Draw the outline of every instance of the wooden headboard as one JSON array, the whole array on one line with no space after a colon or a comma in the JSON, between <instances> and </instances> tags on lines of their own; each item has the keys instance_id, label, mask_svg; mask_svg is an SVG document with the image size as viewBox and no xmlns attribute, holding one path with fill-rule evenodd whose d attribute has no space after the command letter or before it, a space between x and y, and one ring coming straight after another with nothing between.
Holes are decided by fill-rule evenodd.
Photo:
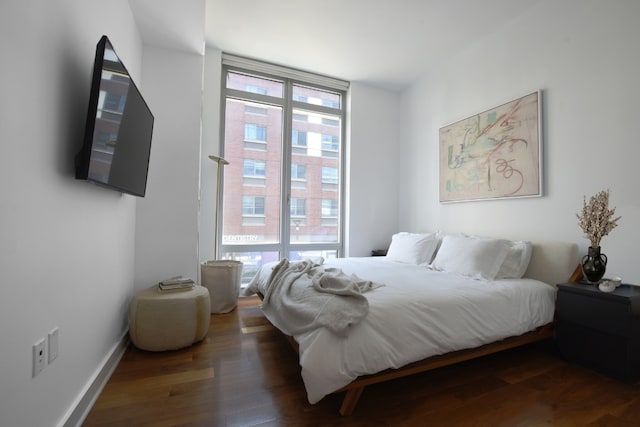
<instances>
[{"instance_id":1,"label":"wooden headboard","mask_svg":"<svg viewBox=\"0 0 640 427\"><path fill-rule=\"evenodd\" d=\"M539 280L554 286L560 283L577 280L576 275L576 266L579 265L579 259L578 246L574 243L552 241L542 242L533 242L532 255L528 268L524 276L525 277Z\"/></svg>"}]
</instances>

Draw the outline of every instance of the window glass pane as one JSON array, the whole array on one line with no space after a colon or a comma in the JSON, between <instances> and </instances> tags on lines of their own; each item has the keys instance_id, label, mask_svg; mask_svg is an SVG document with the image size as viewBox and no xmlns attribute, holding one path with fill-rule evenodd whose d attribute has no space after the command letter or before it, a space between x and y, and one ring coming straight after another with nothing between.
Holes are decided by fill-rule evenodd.
<instances>
[{"instance_id":1,"label":"window glass pane","mask_svg":"<svg viewBox=\"0 0 640 427\"><path fill-rule=\"evenodd\" d=\"M305 167L305 185L291 185L291 199L306 199L305 216L304 221L296 221L292 216L290 224L290 243L335 243L339 241L339 214L340 180L339 172L341 147L340 142L340 128L334 125L342 123L339 116L294 109L293 114L307 117L307 121L293 121L292 148L292 164L298 168ZM297 176L292 166L291 181L295 181Z\"/></svg>"},{"instance_id":2,"label":"window glass pane","mask_svg":"<svg viewBox=\"0 0 640 427\"><path fill-rule=\"evenodd\" d=\"M220 259L241 261L243 264L241 284L245 286L248 285L251 280L255 275L261 266L267 263L277 261L279 260L279 253L276 251L266 251L262 252L227 252L222 255Z\"/></svg>"},{"instance_id":3,"label":"window glass pane","mask_svg":"<svg viewBox=\"0 0 640 427\"><path fill-rule=\"evenodd\" d=\"M292 188L292 194L300 196L298 197L292 197L290 229L290 243L301 244L326 243L337 243L339 240L338 225L339 227L339 204L337 198L339 192L333 191L337 200L322 199L321 193L327 193L327 191L319 190L320 196L313 196L314 192L301 189ZM303 199L303 194L296 193L303 193L307 194L304 207L297 200ZM314 185L310 181L306 187L319 186L319 183Z\"/></svg>"},{"instance_id":4,"label":"window glass pane","mask_svg":"<svg viewBox=\"0 0 640 427\"><path fill-rule=\"evenodd\" d=\"M342 138L344 122L344 91L320 88L311 83L299 83L287 77L261 77L259 71L232 71L223 65L223 71L226 76L226 88L222 90L225 101L223 155L231 163L224 168L221 213L220 254L224 257L232 257L248 264L245 274L251 277L267 253L272 254L272 260L287 256L292 259L315 257L333 258L341 254L342 221L341 216L342 196Z\"/></svg>"},{"instance_id":5,"label":"window glass pane","mask_svg":"<svg viewBox=\"0 0 640 427\"><path fill-rule=\"evenodd\" d=\"M339 157L340 147L341 121L339 116L308 111L294 110L293 112L294 116L305 117L306 121L298 120L294 120L292 124L293 128L292 133L292 153L314 156L332 157L335 158Z\"/></svg>"},{"instance_id":6,"label":"window glass pane","mask_svg":"<svg viewBox=\"0 0 640 427\"><path fill-rule=\"evenodd\" d=\"M333 250L307 250L305 251L293 251L289 252L289 260L293 261L297 260L312 259L312 260L317 259L321 257L326 260L328 259L337 258L337 251Z\"/></svg>"},{"instance_id":7,"label":"window glass pane","mask_svg":"<svg viewBox=\"0 0 640 427\"><path fill-rule=\"evenodd\" d=\"M338 93L327 91L315 88L312 88L301 85L294 84L292 98L295 101L337 109L341 109L341 95Z\"/></svg>"},{"instance_id":8,"label":"window glass pane","mask_svg":"<svg viewBox=\"0 0 640 427\"><path fill-rule=\"evenodd\" d=\"M222 245L234 245L276 243L280 242L281 199L282 149L282 108L275 106L227 98L226 102L225 121L224 156L230 163L224 167L223 213L220 220L222 225L221 241ZM258 104L262 110L264 115L247 114L247 107L255 108ZM247 136L254 138L248 141Z\"/></svg>"},{"instance_id":9,"label":"window glass pane","mask_svg":"<svg viewBox=\"0 0 640 427\"><path fill-rule=\"evenodd\" d=\"M284 85L283 82L255 76L234 72L229 72L227 75L226 87L229 89L233 89L263 95L268 95L274 97L282 98Z\"/></svg>"}]
</instances>

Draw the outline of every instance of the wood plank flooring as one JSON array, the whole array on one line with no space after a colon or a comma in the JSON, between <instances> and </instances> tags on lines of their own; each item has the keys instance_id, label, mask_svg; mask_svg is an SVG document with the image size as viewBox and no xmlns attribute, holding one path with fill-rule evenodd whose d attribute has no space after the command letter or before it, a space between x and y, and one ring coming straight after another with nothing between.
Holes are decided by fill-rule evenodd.
<instances>
[{"instance_id":1,"label":"wood plank flooring","mask_svg":"<svg viewBox=\"0 0 640 427\"><path fill-rule=\"evenodd\" d=\"M258 298L241 298L238 309L224 315L212 315L210 329L204 341L183 350L155 353L129 348L85 421L84 426L374 426L640 426L640 386L621 383L566 362L555 354L552 342L540 343L406 378L367 387L352 416L342 418L338 412L343 395L331 395L314 405L308 404L298 365L297 357L284 337L268 323L261 312Z\"/></svg>"}]
</instances>

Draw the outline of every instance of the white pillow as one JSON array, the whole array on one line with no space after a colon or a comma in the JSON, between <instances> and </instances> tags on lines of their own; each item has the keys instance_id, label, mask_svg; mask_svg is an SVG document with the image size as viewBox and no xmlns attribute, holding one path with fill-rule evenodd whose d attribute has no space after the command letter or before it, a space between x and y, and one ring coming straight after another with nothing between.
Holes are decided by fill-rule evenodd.
<instances>
[{"instance_id":1,"label":"white pillow","mask_svg":"<svg viewBox=\"0 0 640 427\"><path fill-rule=\"evenodd\" d=\"M517 241L513 242L510 242L510 248L501 267L496 276L497 279L522 278L528 267L531 258L532 250L532 243L528 241Z\"/></svg>"},{"instance_id":2,"label":"white pillow","mask_svg":"<svg viewBox=\"0 0 640 427\"><path fill-rule=\"evenodd\" d=\"M431 266L432 269L461 275L478 279L493 280L504 262L510 246L507 240L485 238L461 235L445 235Z\"/></svg>"},{"instance_id":3,"label":"white pillow","mask_svg":"<svg viewBox=\"0 0 640 427\"><path fill-rule=\"evenodd\" d=\"M391 243L386 255L388 259L416 265L428 265L431 261L438 245L439 241L439 234L435 233L423 234L402 232L393 235Z\"/></svg>"}]
</instances>

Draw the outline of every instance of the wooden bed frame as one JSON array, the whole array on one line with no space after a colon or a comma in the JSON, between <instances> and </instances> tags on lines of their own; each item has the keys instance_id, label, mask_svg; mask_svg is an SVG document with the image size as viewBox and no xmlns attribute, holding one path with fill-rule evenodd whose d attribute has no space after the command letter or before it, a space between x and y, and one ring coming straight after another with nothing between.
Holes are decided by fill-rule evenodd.
<instances>
[{"instance_id":1,"label":"wooden bed frame","mask_svg":"<svg viewBox=\"0 0 640 427\"><path fill-rule=\"evenodd\" d=\"M347 385L332 393L346 392L339 411L342 416L347 416L352 414L366 386L396 379L459 363L528 344L553 338L554 334L553 322L532 331L519 336L512 337L471 349L457 351L431 357L412 363L396 369L389 369L373 374L359 377ZM583 277L581 265L578 265L567 282L579 282ZM299 346L293 337L283 334L298 354ZM264 295L258 294L261 299Z\"/></svg>"},{"instance_id":2,"label":"wooden bed frame","mask_svg":"<svg viewBox=\"0 0 640 427\"><path fill-rule=\"evenodd\" d=\"M531 332L515 337L508 338L498 342L491 343L472 349L458 351L432 357L406 365L397 369L390 369L374 374L359 377L347 385L332 393L346 392L339 411L341 415L346 416L352 414L366 386L396 379L451 365L527 344L552 338L554 334L552 324L547 324ZM298 353L298 344L293 337L283 334L292 346Z\"/></svg>"}]
</instances>

